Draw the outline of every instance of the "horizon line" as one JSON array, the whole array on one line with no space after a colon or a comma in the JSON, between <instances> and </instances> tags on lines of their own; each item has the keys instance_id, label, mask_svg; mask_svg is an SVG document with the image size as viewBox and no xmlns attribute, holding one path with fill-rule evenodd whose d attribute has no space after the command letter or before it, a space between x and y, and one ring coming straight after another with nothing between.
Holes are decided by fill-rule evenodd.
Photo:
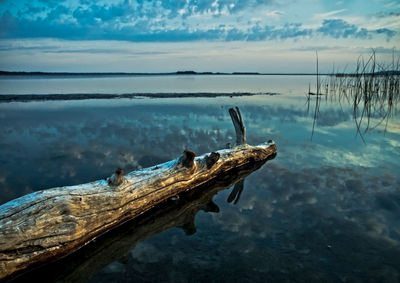
<instances>
[{"instance_id":1,"label":"horizon line","mask_svg":"<svg viewBox=\"0 0 400 283\"><path fill-rule=\"evenodd\" d=\"M202 72L192 71L186 71L164 72L73 72L57 71L53 72L43 71L8 71L0 70L0 75L30 75L35 76L39 75L60 76L88 76L92 75L115 76L129 76L140 75L144 76L147 75L151 76L160 75L317 75L317 73L303 72L248 72L244 71L224 72L216 72L206 71ZM318 75L329 75L329 73L318 73Z\"/></svg>"}]
</instances>

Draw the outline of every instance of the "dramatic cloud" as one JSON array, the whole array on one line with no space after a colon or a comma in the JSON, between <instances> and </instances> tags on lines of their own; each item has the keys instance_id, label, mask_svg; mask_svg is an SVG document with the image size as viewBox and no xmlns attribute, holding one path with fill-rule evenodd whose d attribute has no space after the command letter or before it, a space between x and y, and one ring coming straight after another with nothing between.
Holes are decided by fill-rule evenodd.
<instances>
[{"instance_id":1,"label":"dramatic cloud","mask_svg":"<svg viewBox=\"0 0 400 283\"><path fill-rule=\"evenodd\" d=\"M300 61L309 62L306 46L312 46L314 50L324 50L330 65L333 61L343 66L351 64L362 50L382 48L389 50L399 49L400 22L398 18L399 4L391 2L384 5L377 1L362 5L356 1L334 1L242 0L188 0L184 1L110 0L69 0L57 1L31 0L15 1L0 1L0 37L2 44L0 51L0 69L6 70L91 71L133 71L175 71L179 69L203 69L207 71L233 71L242 70L267 72L282 71L308 71L310 67ZM146 54L140 57L129 52L141 44L156 54L161 51L166 56L153 56ZM40 41L43 48L35 50L25 46ZM52 49L45 46L49 40L58 41L57 48ZM62 48L68 45L76 45L75 51ZM108 49L101 47L105 42L110 42ZM120 48L132 42L133 48ZM182 53L182 46L188 47ZM164 49L169 49L167 57ZM101 53L101 58L94 56ZM78 56L84 53L89 56Z\"/></svg>"},{"instance_id":2,"label":"dramatic cloud","mask_svg":"<svg viewBox=\"0 0 400 283\"><path fill-rule=\"evenodd\" d=\"M400 17L400 11L392 11L388 12L380 12L376 14L376 17L380 18L391 17Z\"/></svg>"},{"instance_id":3,"label":"dramatic cloud","mask_svg":"<svg viewBox=\"0 0 400 283\"><path fill-rule=\"evenodd\" d=\"M343 37L346 38L350 37L363 38L367 38L368 36L368 31L364 28L359 28L355 25L350 24L340 19L325 19L327 20L323 20L323 24L322 25L318 30L318 32L337 38Z\"/></svg>"},{"instance_id":4,"label":"dramatic cloud","mask_svg":"<svg viewBox=\"0 0 400 283\"><path fill-rule=\"evenodd\" d=\"M377 29L375 32L378 34L385 34L387 36L387 40L388 40L397 34L397 32L396 31L385 28L380 28L382 29Z\"/></svg>"},{"instance_id":5,"label":"dramatic cloud","mask_svg":"<svg viewBox=\"0 0 400 283\"><path fill-rule=\"evenodd\" d=\"M93 40L106 39L136 41L136 42L169 41L173 42L203 40L224 40L257 41L294 38L299 38L321 34L325 36L336 38L353 38L368 39L377 34L384 34L389 39L396 35L396 31L384 27L374 30L352 24L342 19L330 19L322 18L344 13L346 9L337 10L318 14L313 18L322 19L321 25L314 29L306 27L303 22L279 21L280 16L286 13L282 11L271 9L283 6L276 1L264 1L258 0L244 1L226 0L216 1L212 0L202 1L141 1L122 1L105 4L101 2L83 1L77 6L64 1L60 3L43 1L26 3L13 12L9 9L4 9L0 19L1 32L0 36L4 38L39 38L44 37L75 40Z\"/></svg>"}]
</instances>

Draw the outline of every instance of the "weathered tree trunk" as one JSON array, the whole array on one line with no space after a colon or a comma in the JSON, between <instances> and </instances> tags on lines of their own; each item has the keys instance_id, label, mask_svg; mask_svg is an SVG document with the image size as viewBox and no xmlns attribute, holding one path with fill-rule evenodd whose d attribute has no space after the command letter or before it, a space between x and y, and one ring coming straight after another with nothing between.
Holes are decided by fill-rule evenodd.
<instances>
[{"instance_id":1,"label":"weathered tree trunk","mask_svg":"<svg viewBox=\"0 0 400 283\"><path fill-rule=\"evenodd\" d=\"M18 277L18 282L37 281L44 282L73 282L75 283L86 282L101 269L116 261L124 263L128 258L130 254L137 244L155 235L174 227L182 228L186 234L191 234L195 232L195 219L197 212L201 210L215 213L219 212L219 207L213 202L213 198L219 191L227 189L235 184L240 183L250 174L261 167L268 160L264 160L235 168L202 185L180 195L180 198L175 200L170 199L144 214L135 218L105 234L81 249L67 257L31 271Z\"/></svg>"},{"instance_id":2,"label":"weathered tree trunk","mask_svg":"<svg viewBox=\"0 0 400 283\"><path fill-rule=\"evenodd\" d=\"M222 173L249 163L266 159L277 151L274 142L270 141L256 146L243 144L231 149L222 150L196 157L193 152L185 150L183 155L175 160L141 170L132 172L124 176L120 169L107 180L102 180L80 185L42 190L19 198L0 206L0 279L33 265L45 262L50 259L61 257L77 249L114 227L146 211L155 205L171 197L205 183ZM239 132L245 128L239 112L240 119L236 122L244 126L237 129L235 124L236 133L244 136L244 132Z\"/></svg>"}]
</instances>

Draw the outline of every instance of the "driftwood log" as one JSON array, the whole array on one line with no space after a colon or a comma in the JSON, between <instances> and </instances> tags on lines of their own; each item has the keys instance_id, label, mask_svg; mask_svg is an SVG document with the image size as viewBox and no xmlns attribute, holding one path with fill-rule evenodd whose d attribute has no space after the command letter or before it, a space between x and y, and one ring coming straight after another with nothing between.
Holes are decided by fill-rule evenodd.
<instances>
[{"instance_id":1,"label":"driftwood log","mask_svg":"<svg viewBox=\"0 0 400 283\"><path fill-rule=\"evenodd\" d=\"M23 196L0 206L0 279L8 277L29 267L41 264L49 260L62 257L82 247L100 235L121 224L143 213L158 204L180 193L197 187L215 178L226 171L251 163L265 160L276 153L275 143L271 141L255 146L246 145L245 129L239 109L229 109L235 127L238 145L234 148L221 150L196 157L194 152L185 150L182 156L174 160L148 168L132 172L124 176L122 170L118 169L110 178L79 185L47 189Z\"/></svg>"},{"instance_id":2,"label":"driftwood log","mask_svg":"<svg viewBox=\"0 0 400 283\"><path fill-rule=\"evenodd\" d=\"M175 227L181 228L188 236L196 232L195 221L196 214L200 211L212 213L219 213L219 208L213 201L213 197L220 191L234 187L227 201L234 195L238 196L236 192L237 184L243 184L244 178L262 166L269 158L275 158L273 154L271 157L262 161L248 164L233 169L202 185L181 194L179 198L168 199L153 209L131 220L107 233L70 255L25 273L17 278L16 282L69 282L80 283L87 282L99 271L114 262L126 263L134 250L135 246L153 236ZM242 185L238 186L243 189Z\"/></svg>"}]
</instances>

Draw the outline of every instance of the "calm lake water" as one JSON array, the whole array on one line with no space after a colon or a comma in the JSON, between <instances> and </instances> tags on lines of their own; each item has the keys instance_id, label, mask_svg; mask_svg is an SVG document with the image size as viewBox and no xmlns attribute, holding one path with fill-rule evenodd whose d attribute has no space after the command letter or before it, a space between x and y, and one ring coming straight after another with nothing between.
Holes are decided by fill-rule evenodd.
<instances>
[{"instance_id":1,"label":"calm lake water","mask_svg":"<svg viewBox=\"0 0 400 283\"><path fill-rule=\"evenodd\" d=\"M189 206L205 196L198 195L183 203L168 203L161 209L122 227L53 266L40 270L41 280L84 282L382 282L400 282L400 114L396 112L390 117L385 131L385 123L364 134L365 144L357 133L351 105L323 99L312 140L313 111L314 96L308 113L305 95L309 84L316 85L313 76L157 76L151 77L63 78L0 78L0 94L11 94L177 92L274 92L282 94L273 96L259 95L248 97L133 99L0 103L0 203L34 191L58 186L78 184L104 178L120 167L126 172L146 167L176 158L187 148L199 154L224 148L227 142L234 143L234 130L228 112L229 107L239 106L246 124L249 144L257 144L273 138L278 148L278 156L244 179L244 189L236 203L227 201L233 187L209 193L218 209L206 203ZM370 123L377 124L380 118L373 116Z\"/></svg>"},{"instance_id":2,"label":"calm lake water","mask_svg":"<svg viewBox=\"0 0 400 283\"><path fill-rule=\"evenodd\" d=\"M310 76L292 76L289 81L286 76L273 76L225 75L216 75L212 76L208 75L175 75L153 76L111 76L81 77L77 76L71 77L45 76L0 76L0 94L72 94L76 93L83 94L113 94L136 93L185 93L208 92L214 93L223 92L250 92L254 93L265 92L269 92L281 90L296 92L298 84L310 80Z\"/></svg>"}]
</instances>

